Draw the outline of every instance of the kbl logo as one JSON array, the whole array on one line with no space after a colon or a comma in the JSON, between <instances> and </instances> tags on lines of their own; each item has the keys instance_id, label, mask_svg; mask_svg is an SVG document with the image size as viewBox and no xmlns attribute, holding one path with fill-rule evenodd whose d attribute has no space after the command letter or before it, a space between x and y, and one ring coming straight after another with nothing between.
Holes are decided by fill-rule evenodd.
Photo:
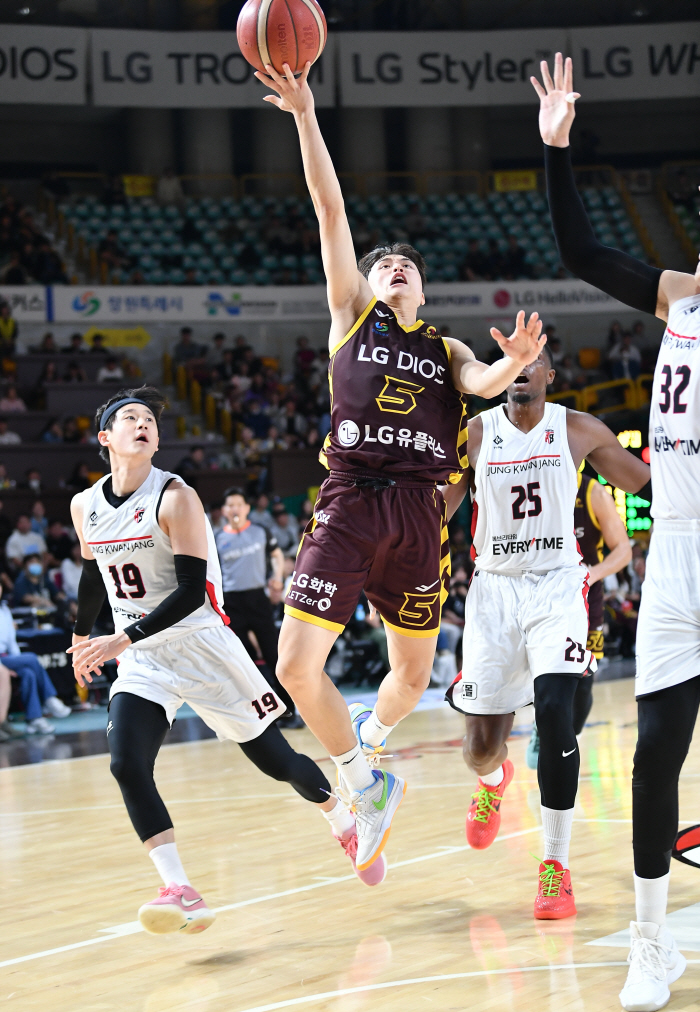
<instances>
[{"instance_id":1,"label":"kbl logo","mask_svg":"<svg viewBox=\"0 0 700 1012\"><path fill-rule=\"evenodd\" d=\"M388 333L389 329L389 325L385 323L379 322L375 322L374 327L375 331L379 333L384 334Z\"/></svg>"},{"instance_id":2,"label":"kbl logo","mask_svg":"<svg viewBox=\"0 0 700 1012\"><path fill-rule=\"evenodd\" d=\"M87 291L80 295L75 297L72 303L72 307L74 311L84 316L89 316L93 315L99 310L101 303L94 293L95 292Z\"/></svg>"}]
</instances>

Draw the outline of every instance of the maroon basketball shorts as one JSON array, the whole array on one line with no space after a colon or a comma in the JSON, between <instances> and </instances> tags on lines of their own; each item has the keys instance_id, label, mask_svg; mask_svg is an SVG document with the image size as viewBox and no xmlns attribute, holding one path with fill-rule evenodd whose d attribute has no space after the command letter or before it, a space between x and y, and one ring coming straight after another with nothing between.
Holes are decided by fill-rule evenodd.
<instances>
[{"instance_id":1,"label":"maroon basketball shorts","mask_svg":"<svg viewBox=\"0 0 700 1012\"><path fill-rule=\"evenodd\" d=\"M602 581L598 581L589 588L588 597L589 619L589 629L586 647L593 653L597 660L601 660L604 655L604 636L603 632L604 618L604 589Z\"/></svg>"},{"instance_id":2,"label":"maroon basketball shorts","mask_svg":"<svg viewBox=\"0 0 700 1012\"><path fill-rule=\"evenodd\" d=\"M410 637L434 637L439 632L441 609L449 588L449 545L443 496L436 487L413 479L396 477L396 484L384 489L355 484L360 476L339 477L336 471L323 484L298 552L294 575L285 599L285 613L303 621L341 633L355 611L362 589L389 628Z\"/></svg>"}]
</instances>

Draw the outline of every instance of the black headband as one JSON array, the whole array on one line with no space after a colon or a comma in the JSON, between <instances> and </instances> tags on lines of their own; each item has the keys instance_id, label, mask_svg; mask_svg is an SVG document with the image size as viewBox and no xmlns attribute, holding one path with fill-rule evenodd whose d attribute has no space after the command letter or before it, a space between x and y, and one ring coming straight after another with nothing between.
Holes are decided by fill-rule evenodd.
<instances>
[{"instance_id":1,"label":"black headband","mask_svg":"<svg viewBox=\"0 0 700 1012\"><path fill-rule=\"evenodd\" d=\"M106 408L101 417L100 424L100 431L104 430L107 421L122 407L126 405L135 403L143 405L152 410L151 405L139 398L135 397L128 397L117 401Z\"/></svg>"}]
</instances>

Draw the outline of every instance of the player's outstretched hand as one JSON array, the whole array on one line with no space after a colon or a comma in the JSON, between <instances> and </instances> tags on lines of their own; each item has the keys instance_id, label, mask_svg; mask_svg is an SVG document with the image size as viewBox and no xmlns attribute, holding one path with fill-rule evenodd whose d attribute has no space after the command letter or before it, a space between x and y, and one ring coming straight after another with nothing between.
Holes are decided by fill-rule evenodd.
<instances>
[{"instance_id":1,"label":"player's outstretched hand","mask_svg":"<svg viewBox=\"0 0 700 1012\"><path fill-rule=\"evenodd\" d=\"M314 109L314 102L313 95L307 81L311 67L311 63L307 62L299 78L295 77L288 64L284 64L284 75L279 74L271 65L266 65L267 75L256 70L255 75L263 84L277 92L277 95L266 95L263 100L277 106L280 110L290 112L296 115Z\"/></svg>"},{"instance_id":2,"label":"player's outstretched hand","mask_svg":"<svg viewBox=\"0 0 700 1012\"><path fill-rule=\"evenodd\" d=\"M112 635L96 637L92 639L74 637L73 644L66 652L72 656L75 679L81 687L92 680L92 674L99 675L103 664L117 657L132 641L121 631Z\"/></svg>"},{"instance_id":3,"label":"player's outstretched hand","mask_svg":"<svg viewBox=\"0 0 700 1012\"><path fill-rule=\"evenodd\" d=\"M522 366L527 365L536 360L547 341L547 336L542 334L542 323L536 311L531 314L527 324L525 324L525 314L522 310L517 313L515 330L510 337L506 337L496 328L491 328L490 333L505 355L514 360L519 361Z\"/></svg>"},{"instance_id":4,"label":"player's outstretched hand","mask_svg":"<svg viewBox=\"0 0 700 1012\"><path fill-rule=\"evenodd\" d=\"M553 82L546 61L541 61L541 71L544 88L535 77L529 78L540 99L539 128L544 143L550 146L563 147L569 146L569 134L575 115L575 100L582 96L573 90L573 66L570 56L564 61L561 53L556 53Z\"/></svg>"}]
</instances>

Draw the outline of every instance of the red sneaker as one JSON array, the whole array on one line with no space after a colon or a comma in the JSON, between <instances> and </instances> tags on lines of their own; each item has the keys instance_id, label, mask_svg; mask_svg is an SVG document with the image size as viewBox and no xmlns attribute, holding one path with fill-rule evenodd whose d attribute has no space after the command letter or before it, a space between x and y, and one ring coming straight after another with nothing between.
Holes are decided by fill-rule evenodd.
<instances>
[{"instance_id":1,"label":"red sneaker","mask_svg":"<svg viewBox=\"0 0 700 1012\"><path fill-rule=\"evenodd\" d=\"M499 829L501 820L500 805L505 790L513 778L514 770L513 763L507 758L503 764L504 778L496 788L485 784L479 778L477 791L472 795L472 801L468 811L466 823L466 833L467 841L473 849L486 849L494 840Z\"/></svg>"},{"instance_id":2,"label":"red sneaker","mask_svg":"<svg viewBox=\"0 0 700 1012\"><path fill-rule=\"evenodd\" d=\"M375 886L380 884L385 880L387 869L387 863L383 852L366 870L358 870L356 862L358 843L356 829L353 827L340 837L334 835L351 861L354 870L360 880L367 886Z\"/></svg>"},{"instance_id":3,"label":"red sneaker","mask_svg":"<svg viewBox=\"0 0 700 1012\"><path fill-rule=\"evenodd\" d=\"M534 918L539 919L558 919L570 917L577 914L571 881L570 870L563 868L560 862L549 859L539 865L539 884L538 893L534 906Z\"/></svg>"}]
</instances>

